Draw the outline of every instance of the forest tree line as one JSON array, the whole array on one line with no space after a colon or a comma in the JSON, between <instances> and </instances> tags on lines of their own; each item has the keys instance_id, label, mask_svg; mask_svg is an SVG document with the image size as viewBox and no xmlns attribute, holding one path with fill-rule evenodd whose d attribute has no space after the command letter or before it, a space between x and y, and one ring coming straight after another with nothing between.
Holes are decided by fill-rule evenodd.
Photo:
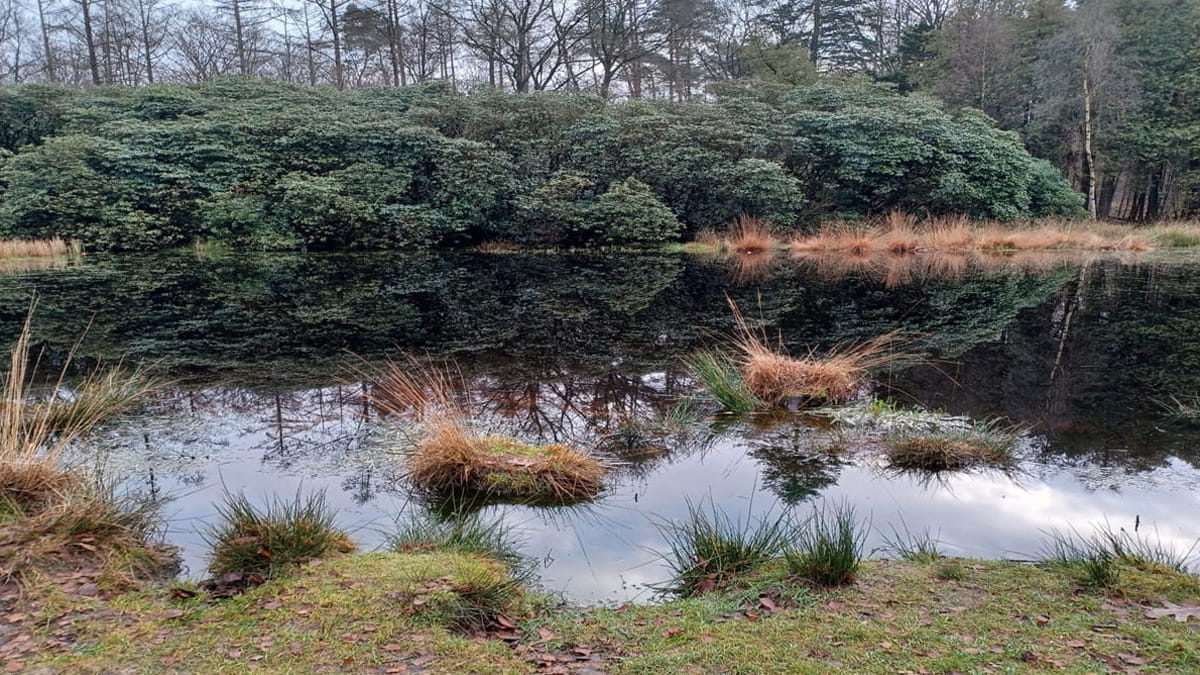
<instances>
[{"instance_id":1,"label":"forest tree line","mask_svg":"<svg viewBox=\"0 0 1200 675\"><path fill-rule=\"evenodd\" d=\"M1083 195L1093 216L1137 220L1194 215L1200 208L1200 77L1200 0L586 0L0 0L0 83L54 82L81 85L202 82L233 74L349 89L444 81L462 92L480 84L520 92L552 90L590 92L606 99L712 100L713 83L750 80L791 86L830 77L860 77L890 84L902 93L925 93L952 105L980 108L1005 129L1017 131L1032 154L1050 159Z\"/></svg>"}]
</instances>

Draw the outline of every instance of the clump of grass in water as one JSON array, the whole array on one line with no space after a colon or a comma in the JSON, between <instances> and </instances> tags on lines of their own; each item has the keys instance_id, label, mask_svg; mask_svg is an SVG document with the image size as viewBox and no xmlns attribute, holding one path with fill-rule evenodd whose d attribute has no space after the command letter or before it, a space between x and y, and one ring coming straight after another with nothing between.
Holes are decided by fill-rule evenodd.
<instances>
[{"instance_id":1,"label":"clump of grass in water","mask_svg":"<svg viewBox=\"0 0 1200 675\"><path fill-rule=\"evenodd\" d=\"M838 586L853 583L862 560L869 523L860 522L853 507L845 503L830 507L824 506L817 509L802 525L797 548L786 552L785 557L790 573L817 586Z\"/></svg>"},{"instance_id":2,"label":"clump of grass in water","mask_svg":"<svg viewBox=\"0 0 1200 675\"><path fill-rule=\"evenodd\" d=\"M1192 395L1183 397L1172 395L1166 399L1154 401L1165 413L1167 422L1182 426L1196 427L1200 425L1200 396Z\"/></svg>"},{"instance_id":3,"label":"clump of grass in water","mask_svg":"<svg viewBox=\"0 0 1200 675\"><path fill-rule=\"evenodd\" d=\"M501 519L485 521L476 514L465 515L453 518L440 519L428 514L422 514L399 526L397 530L388 540L388 548L396 552L416 552L429 551L462 553L481 556L503 563L513 575L522 581L532 576L533 570L528 557L519 551L519 544L511 535Z\"/></svg>"},{"instance_id":4,"label":"clump of grass in water","mask_svg":"<svg viewBox=\"0 0 1200 675\"><path fill-rule=\"evenodd\" d=\"M931 564L945 557L939 549L940 540L928 528L916 533L910 531L906 523L902 519L901 524L902 532L893 525L891 527L891 535L885 538L885 548L903 560L923 564Z\"/></svg>"},{"instance_id":5,"label":"clump of grass in water","mask_svg":"<svg viewBox=\"0 0 1200 675\"><path fill-rule=\"evenodd\" d=\"M748 414L760 408L764 404L753 392L748 389L742 379L741 373L736 362L723 353L715 351L702 351L694 354L686 360L687 369L700 385L721 404L726 411L737 414Z\"/></svg>"},{"instance_id":6,"label":"clump of grass in water","mask_svg":"<svg viewBox=\"0 0 1200 675\"><path fill-rule=\"evenodd\" d=\"M352 551L354 546L347 534L335 527L335 513L326 500L324 491L305 495L299 492L293 499L274 498L263 507L257 506L243 494L226 493L222 503L217 506L218 522L209 526L201 535L211 548L208 569L216 578L226 574L260 575L265 579L289 572L300 564L335 553Z\"/></svg>"},{"instance_id":7,"label":"clump of grass in water","mask_svg":"<svg viewBox=\"0 0 1200 675\"><path fill-rule=\"evenodd\" d=\"M784 516L768 516L758 520L732 518L713 505L708 509L688 501L688 516L680 521L666 521L656 524L666 541L666 550L657 552L669 568L673 578L663 589L681 597L690 597L721 589L761 567L784 552L791 543L792 534Z\"/></svg>"},{"instance_id":8,"label":"clump of grass in water","mask_svg":"<svg viewBox=\"0 0 1200 675\"><path fill-rule=\"evenodd\" d=\"M93 425L133 410L163 387L162 381L152 376L145 367L126 368L120 366L106 370L94 371L72 387L72 394L69 399L56 395L47 400L33 405L45 408L45 422L53 429L68 428L83 421Z\"/></svg>"},{"instance_id":9,"label":"clump of grass in water","mask_svg":"<svg viewBox=\"0 0 1200 675\"><path fill-rule=\"evenodd\" d=\"M457 369L424 364L409 355L403 364L390 362L362 373L370 384L369 404L383 414L396 415L411 413L423 424L424 436L409 461L409 477L423 490L436 494L478 495L491 499L525 503L558 504L575 503L596 497L602 490L606 467L596 459L564 445L533 446L503 436L480 436L470 428L465 406L470 402Z\"/></svg>"},{"instance_id":10,"label":"clump of grass in water","mask_svg":"<svg viewBox=\"0 0 1200 675\"><path fill-rule=\"evenodd\" d=\"M928 433L908 431L899 432L887 439L887 457L891 467L904 470L947 471L983 466L1004 466L1013 462L1013 447L1022 430L993 421Z\"/></svg>"},{"instance_id":11,"label":"clump of grass in water","mask_svg":"<svg viewBox=\"0 0 1200 675\"><path fill-rule=\"evenodd\" d=\"M759 399L770 405L777 405L791 398L809 404L846 401L857 395L868 380L871 371L907 358L891 349L898 334L892 332L864 342L836 347L821 355L813 351L799 359L771 348L765 335L750 328L735 301L729 299L737 331L735 345L739 354L738 363L743 385Z\"/></svg>"}]
</instances>

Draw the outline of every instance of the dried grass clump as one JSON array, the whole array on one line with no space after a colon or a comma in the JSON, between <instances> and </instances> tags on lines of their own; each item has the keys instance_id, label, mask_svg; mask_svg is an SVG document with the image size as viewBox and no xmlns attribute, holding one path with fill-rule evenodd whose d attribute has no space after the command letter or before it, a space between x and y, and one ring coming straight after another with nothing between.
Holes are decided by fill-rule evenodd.
<instances>
[{"instance_id":1,"label":"dried grass clump","mask_svg":"<svg viewBox=\"0 0 1200 675\"><path fill-rule=\"evenodd\" d=\"M808 403L841 402L853 398L868 381L871 371L897 361L901 356L890 349L897 335L889 333L865 342L836 348L822 355L811 352L805 357L797 358L772 350L764 335L750 329L740 309L730 300L738 333L735 343L739 353L740 370L745 387L759 399L769 404L778 404L790 399Z\"/></svg>"},{"instance_id":2,"label":"dried grass clump","mask_svg":"<svg viewBox=\"0 0 1200 675\"><path fill-rule=\"evenodd\" d=\"M777 245L777 240L772 230L768 224L760 219L743 216L736 221L727 236L729 243L729 248L736 253L743 254L762 254L771 250Z\"/></svg>"},{"instance_id":3,"label":"dried grass clump","mask_svg":"<svg viewBox=\"0 0 1200 675\"><path fill-rule=\"evenodd\" d=\"M82 249L78 241L55 238L38 240L24 239L10 239L0 240L0 259L23 258L47 258L76 256L80 254Z\"/></svg>"},{"instance_id":4,"label":"dried grass clump","mask_svg":"<svg viewBox=\"0 0 1200 675\"><path fill-rule=\"evenodd\" d=\"M881 250L896 256L922 252L1100 250L1135 251L1151 250L1153 242L1181 242L1184 246L1200 239L1200 228L1179 225L1153 230L1135 232L1126 226L1047 219L1019 223L991 222L974 222L961 215L933 217L920 222L908 214L894 212L867 227L836 222L825 225L815 234L800 237L789 243L792 252L838 252L860 257Z\"/></svg>"},{"instance_id":5,"label":"dried grass clump","mask_svg":"<svg viewBox=\"0 0 1200 675\"><path fill-rule=\"evenodd\" d=\"M510 438L498 436L477 437L457 427L438 427L428 438L419 444L410 464L410 476L417 485L433 493L478 495L490 500L540 504L556 504L573 503L594 498L603 488L604 466L597 460L563 445L532 446Z\"/></svg>"},{"instance_id":6,"label":"dried grass clump","mask_svg":"<svg viewBox=\"0 0 1200 675\"><path fill-rule=\"evenodd\" d=\"M563 445L534 446L501 436L481 436L471 428L466 408L469 404L461 374L454 366L431 366L408 356L403 364L391 362L368 372L370 405L381 413L390 415L411 414L421 422L424 435L410 461L410 478L421 488L434 493L479 496L488 499L538 503L572 503L595 497L601 490L605 467L595 459Z\"/></svg>"},{"instance_id":7,"label":"dried grass clump","mask_svg":"<svg viewBox=\"0 0 1200 675\"><path fill-rule=\"evenodd\" d=\"M28 381L38 362L29 355L31 309L12 351L8 375L0 390L0 507L2 536L17 544L0 554L0 576L23 579L42 571L68 566L81 555L109 570L121 566L135 572L127 562L140 560L142 568L165 564L160 548L149 542L158 529L156 504L120 494L93 475L65 465L63 455L69 447L88 433L109 412L106 406L91 407L64 418L57 417L52 405L30 403ZM69 365L69 359L59 377L59 388Z\"/></svg>"}]
</instances>

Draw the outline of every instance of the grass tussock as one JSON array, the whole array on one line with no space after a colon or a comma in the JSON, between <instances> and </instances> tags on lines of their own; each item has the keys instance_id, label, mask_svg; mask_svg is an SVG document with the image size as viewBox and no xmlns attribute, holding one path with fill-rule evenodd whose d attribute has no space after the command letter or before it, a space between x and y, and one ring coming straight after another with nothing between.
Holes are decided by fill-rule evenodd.
<instances>
[{"instance_id":1,"label":"grass tussock","mask_svg":"<svg viewBox=\"0 0 1200 675\"><path fill-rule=\"evenodd\" d=\"M945 557L940 548L940 541L937 535L933 533L927 528L917 532L912 532L908 527L907 523L901 521L901 526L898 530L893 524L891 528L891 534L885 537L885 549L902 560L920 564L931 564Z\"/></svg>"},{"instance_id":2,"label":"grass tussock","mask_svg":"<svg viewBox=\"0 0 1200 675\"><path fill-rule=\"evenodd\" d=\"M840 586L853 583L862 561L866 537L870 525L858 519L853 507L846 503L820 507L801 525L797 548L786 552L785 557L789 571L792 575L817 586L826 587Z\"/></svg>"},{"instance_id":3,"label":"grass tussock","mask_svg":"<svg viewBox=\"0 0 1200 675\"><path fill-rule=\"evenodd\" d=\"M765 565L785 552L791 544L793 534L785 516L767 516L757 520L733 518L713 506L708 508L688 502L688 515L680 521L663 521L657 525L666 542L666 549L658 552L671 574L671 580L663 590L682 597L690 597L722 589Z\"/></svg>"},{"instance_id":4,"label":"grass tussock","mask_svg":"<svg viewBox=\"0 0 1200 675\"><path fill-rule=\"evenodd\" d=\"M469 404L458 368L424 365L411 356L403 363L390 362L367 372L369 404L376 410L387 415L411 414L422 423L424 437L419 441L409 462L409 476L419 488L431 493L482 497L490 500L553 504L573 503L593 498L603 489L604 465L589 455L564 445L533 446L508 437L479 435L470 427L467 410Z\"/></svg>"},{"instance_id":5,"label":"grass tussock","mask_svg":"<svg viewBox=\"0 0 1200 675\"><path fill-rule=\"evenodd\" d=\"M163 387L162 381L151 374L146 367L140 366L131 368L118 366L110 369L98 369L72 385L68 393L59 387L48 399L34 405L45 408L34 416L41 419L53 430L82 426L91 426L136 409Z\"/></svg>"},{"instance_id":6,"label":"grass tussock","mask_svg":"<svg viewBox=\"0 0 1200 675\"><path fill-rule=\"evenodd\" d=\"M503 436L477 436L458 426L440 425L433 428L429 436L419 443L410 462L410 476L416 485L430 492L444 494L478 495L491 500L536 504L561 504L574 503L594 498L602 491L605 468L598 460L564 445L533 446Z\"/></svg>"},{"instance_id":7,"label":"grass tussock","mask_svg":"<svg viewBox=\"0 0 1200 675\"><path fill-rule=\"evenodd\" d=\"M216 578L227 574L254 575L267 579L288 573L301 564L336 553L353 551L354 546L348 535L335 526L335 511L328 505L323 491L306 495L299 493L292 499L275 498L262 507L256 505L243 494L226 493L223 502L217 506L217 521L201 533L210 548L209 570Z\"/></svg>"},{"instance_id":8,"label":"grass tussock","mask_svg":"<svg viewBox=\"0 0 1200 675\"><path fill-rule=\"evenodd\" d=\"M1012 463L1015 442L1021 433L1020 429L1008 427L997 422L990 422L932 432L901 431L887 439L887 460L892 468L903 470L934 471L950 471L983 466L1006 466Z\"/></svg>"},{"instance_id":9,"label":"grass tussock","mask_svg":"<svg viewBox=\"0 0 1200 675\"><path fill-rule=\"evenodd\" d=\"M83 251L78 241L55 238L35 240L31 239L0 239L0 259L37 258L57 258L78 256Z\"/></svg>"},{"instance_id":10,"label":"grass tussock","mask_svg":"<svg viewBox=\"0 0 1200 675\"><path fill-rule=\"evenodd\" d=\"M519 551L519 542L515 540L501 519L484 520L477 513L444 520L428 514L422 514L399 525L396 532L388 538L388 548L397 553L448 552L480 556L502 563L521 581L525 581L532 573L529 558Z\"/></svg>"},{"instance_id":11,"label":"grass tussock","mask_svg":"<svg viewBox=\"0 0 1200 675\"><path fill-rule=\"evenodd\" d=\"M729 412L737 414L748 414L760 408L764 404L746 385L742 378L737 362L726 354L715 351L700 351L686 359L685 364L688 371L699 384Z\"/></svg>"},{"instance_id":12,"label":"grass tussock","mask_svg":"<svg viewBox=\"0 0 1200 675\"><path fill-rule=\"evenodd\" d=\"M1181 550L1163 541L1156 533L1152 536L1139 532L1130 532L1123 528L1115 529L1107 523L1096 527L1091 535L1085 536L1074 531L1066 532L1055 530L1048 531L1041 555L1042 562L1057 567L1075 571L1081 579L1090 585L1109 586L1115 579L1121 566L1152 573L1188 573L1195 562L1196 543L1186 550Z\"/></svg>"},{"instance_id":13,"label":"grass tussock","mask_svg":"<svg viewBox=\"0 0 1200 675\"><path fill-rule=\"evenodd\" d=\"M776 247L778 241L773 230L765 221L753 217L742 216L736 220L725 237L725 247L737 254L745 255L766 254Z\"/></svg>"},{"instance_id":14,"label":"grass tussock","mask_svg":"<svg viewBox=\"0 0 1200 675\"><path fill-rule=\"evenodd\" d=\"M65 453L113 411L110 405L91 405L64 416L53 403L34 403L29 384L40 360L30 354L32 307L11 352L7 377L0 385L0 506L5 515L2 525L6 537L20 545L0 557L0 575L21 580L42 570L71 565L71 555L64 555L64 551L83 551L100 563L133 558L128 554L151 549L158 527L156 504L118 492L97 473L66 465ZM53 389L61 390L70 364L68 358ZM124 386L115 374L108 381L112 387ZM139 390L141 383L128 385Z\"/></svg>"},{"instance_id":15,"label":"grass tussock","mask_svg":"<svg viewBox=\"0 0 1200 675\"><path fill-rule=\"evenodd\" d=\"M847 401L857 395L869 379L871 371L895 362L904 356L892 350L897 334L889 333L864 342L836 347L820 355L813 351L800 358L793 357L771 347L764 333L752 329L736 304L730 300L737 330L735 341L742 380L746 388L765 403L776 405L788 400L796 400L809 404Z\"/></svg>"}]
</instances>

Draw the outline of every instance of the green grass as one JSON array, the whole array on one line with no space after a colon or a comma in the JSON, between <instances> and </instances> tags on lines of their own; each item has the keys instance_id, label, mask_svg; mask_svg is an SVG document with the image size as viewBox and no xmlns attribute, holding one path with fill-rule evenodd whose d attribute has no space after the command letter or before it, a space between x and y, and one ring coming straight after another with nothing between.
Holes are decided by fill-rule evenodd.
<instances>
[{"instance_id":1,"label":"green grass","mask_svg":"<svg viewBox=\"0 0 1200 675\"><path fill-rule=\"evenodd\" d=\"M1116 584L1122 569L1131 568L1146 572L1187 572L1192 564L1195 545L1186 551L1180 551L1162 542L1160 538L1113 528L1107 524L1096 527L1091 536L1083 536L1077 532L1049 531L1040 557L1045 563L1073 574L1080 582L1090 586L1109 588Z\"/></svg>"},{"instance_id":2,"label":"green grass","mask_svg":"<svg viewBox=\"0 0 1200 675\"><path fill-rule=\"evenodd\" d=\"M463 637L456 628L462 601L450 597L503 585L503 566L469 553L422 552L338 556L215 604L202 596L174 602L167 589L149 589L104 602L96 598L58 598L52 610L27 617L35 640L59 639L25 658L25 672L103 673L108 672L288 673L331 672L536 673L545 650L570 656L582 650L600 658L597 670L617 675L655 673L933 673L1106 672L1119 668L1168 673L1198 672L1200 648L1191 624L1146 617L1139 605L1154 606L1160 598L1179 603L1198 598L1192 581L1177 572L1147 572L1128 566L1110 591L1081 591L1075 578L1058 569L1004 562L961 560L962 583L940 582L927 566L904 562L864 561L854 585L807 593L795 604L772 609L746 605L740 586L734 594L714 593L658 604L597 608L559 608L547 613L522 595L502 596L496 608L524 632L517 650L498 640ZM65 642L56 615L72 617Z\"/></svg>"},{"instance_id":3,"label":"green grass","mask_svg":"<svg viewBox=\"0 0 1200 675\"><path fill-rule=\"evenodd\" d=\"M455 518L438 518L430 514L423 513L402 523L388 540L388 548L398 553L447 552L477 555L502 562L519 581L531 581L533 570L530 559L519 551L519 542L515 540L501 519L485 520L478 514L463 515Z\"/></svg>"},{"instance_id":4,"label":"green grass","mask_svg":"<svg viewBox=\"0 0 1200 675\"><path fill-rule=\"evenodd\" d=\"M1200 246L1200 234L1194 231L1167 229L1155 234L1154 238L1157 244L1163 247L1172 248L1188 248Z\"/></svg>"},{"instance_id":5,"label":"green grass","mask_svg":"<svg viewBox=\"0 0 1200 675\"><path fill-rule=\"evenodd\" d=\"M885 537L885 549L903 560L923 564L930 564L944 558L939 546L939 539L927 528L918 532L911 532L906 523L902 520L900 530L891 525L891 535Z\"/></svg>"},{"instance_id":6,"label":"green grass","mask_svg":"<svg viewBox=\"0 0 1200 675\"><path fill-rule=\"evenodd\" d=\"M962 564L958 561L950 561L940 564L936 571L936 577L941 580L946 581L960 581L966 578L966 571Z\"/></svg>"},{"instance_id":7,"label":"green grass","mask_svg":"<svg viewBox=\"0 0 1200 675\"><path fill-rule=\"evenodd\" d=\"M796 548L785 553L788 569L795 576L817 586L825 587L846 585L853 582L862 560L866 536L870 525L859 520L853 507L843 503L832 505L822 505L803 523Z\"/></svg>"},{"instance_id":8,"label":"green grass","mask_svg":"<svg viewBox=\"0 0 1200 675\"><path fill-rule=\"evenodd\" d=\"M724 354L716 351L709 350L697 352L686 359L685 364L688 370L698 383L729 412L737 414L748 414L762 407L764 403L746 386L736 362Z\"/></svg>"},{"instance_id":9,"label":"green grass","mask_svg":"<svg viewBox=\"0 0 1200 675\"><path fill-rule=\"evenodd\" d=\"M316 492L305 495L299 492L291 499L274 498L262 507L256 505L243 494L226 493L223 502L217 506L218 521L202 533L211 550L208 569L215 576L233 573L258 575L269 578L292 571L299 564L354 548L347 535L335 527L335 512L327 503L324 492Z\"/></svg>"},{"instance_id":10,"label":"green grass","mask_svg":"<svg viewBox=\"0 0 1200 675\"><path fill-rule=\"evenodd\" d=\"M666 542L666 550L657 551L672 573L672 580L662 589L675 595L688 597L720 589L751 573L782 554L789 546L794 535L785 517L781 515L769 515L758 520L731 517L714 506L708 508L688 502L688 517L678 521L666 521L656 524Z\"/></svg>"}]
</instances>

